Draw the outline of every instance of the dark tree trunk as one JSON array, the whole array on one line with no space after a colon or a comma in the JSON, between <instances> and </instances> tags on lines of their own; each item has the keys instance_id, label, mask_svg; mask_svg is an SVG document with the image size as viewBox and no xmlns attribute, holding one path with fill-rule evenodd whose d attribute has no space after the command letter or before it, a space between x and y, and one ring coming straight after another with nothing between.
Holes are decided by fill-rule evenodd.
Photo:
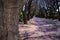
<instances>
[{"instance_id":1,"label":"dark tree trunk","mask_svg":"<svg viewBox=\"0 0 60 40\"><path fill-rule=\"evenodd\" d=\"M23 20L24 24L27 24L27 18L26 11L22 11L23 15Z\"/></svg>"},{"instance_id":2,"label":"dark tree trunk","mask_svg":"<svg viewBox=\"0 0 60 40\"><path fill-rule=\"evenodd\" d=\"M3 30L4 32L3 27L3 4L2 0L0 0L0 40L4 39L3 38L2 34L3 35L4 35L3 32L4 34Z\"/></svg>"},{"instance_id":3,"label":"dark tree trunk","mask_svg":"<svg viewBox=\"0 0 60 40\"><path fill-rule=\"evenodd\" d=\"M29 0L28 3L27 11L28 11L27 17L28 21L30 18L31 6L32 0Z\"/></svg>"}]
</instances>

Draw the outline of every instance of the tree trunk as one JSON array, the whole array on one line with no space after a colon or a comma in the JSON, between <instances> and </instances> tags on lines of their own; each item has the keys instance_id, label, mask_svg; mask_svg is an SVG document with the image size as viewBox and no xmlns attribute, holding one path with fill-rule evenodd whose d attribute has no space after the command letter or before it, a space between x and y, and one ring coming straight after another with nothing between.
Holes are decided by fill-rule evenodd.
<instances>
[{"instance_id":1,"label":"tree trunk","mask_svg":"<svg viewBox=\"0 0 60 40\"><path fill-rule=\"evenodd\" d=\"M4 5L3 18L3 27L2 34L0 38L2 39L0 40L19 40L19 36L18 27L18 13L19 11L18 0L3 0Z\"/></svg>"},{"instance_id":2,"label":"tree trunk","mask_svg":"<svg viewBox=\"0 0 60 40\"><path fill-rule=\"evenodd\" d=\"M22 10L23 16L23 20L24 24L27 24L27 18L26 7L26 3L24 4L25 8L26 9Z\"/></svg>"},{"instance_id":3,"label":"tree trunk","mask_svg":"<svg viewBox=\"0 0 60 40\"><path fill-rule=\"evenodd\" d=\"M2 0L0 0L0 40L4 39L2 38L3 32L3 4Z\"/></svg>"},{"instance_id":4,"label":"tree trunk","mask_svg":"<svg viewBox=\"0 0 60 40\"><path fill-rule=\"evenodd\" d=\"M28 21L30 19L31 7L32 0L29 0L28 3L27 12L28 10L27 19Z\"/></svg>"}]
</instances>

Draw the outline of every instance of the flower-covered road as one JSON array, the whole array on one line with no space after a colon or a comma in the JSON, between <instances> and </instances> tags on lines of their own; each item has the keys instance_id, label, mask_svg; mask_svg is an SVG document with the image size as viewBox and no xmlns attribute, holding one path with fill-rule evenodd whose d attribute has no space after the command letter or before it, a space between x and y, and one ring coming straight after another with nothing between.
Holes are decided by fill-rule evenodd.
<instances>
[{"instance_id":1,"label":"flower-covered road","mask_svg":"<svg viewBox=\"0 0 60 40\"><path fill-rule=\"evenodd\" d=\"M22 40L60 40L60 21L56 20L58 19L55 20L42 18L34 17L28 21L27 24L19 24L19 28L20 36Z\"/></svg>"}]
</instances>

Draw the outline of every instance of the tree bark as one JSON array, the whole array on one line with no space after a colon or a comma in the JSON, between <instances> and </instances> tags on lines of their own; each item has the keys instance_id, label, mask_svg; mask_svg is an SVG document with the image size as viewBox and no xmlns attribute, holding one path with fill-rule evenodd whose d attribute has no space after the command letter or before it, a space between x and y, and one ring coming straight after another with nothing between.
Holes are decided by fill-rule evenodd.
<instances>
[{"instance_id":1,"label":"tree bark","mask_svg":"<svg viewBox=\"0 0 60 40\"><path fill-rule=\"evenodd\" d=\"M30 18L31 8L32 0L29 0L28 3L27 12L28 10L27 19L28 21Z\"/></svg>"},{"instance_id":2,"label":"tree bark","mask_svg":"<svg viewBox=\"0 0 60 40\"><path fill-rule=\"evenodd\" d=\"M18 15L19 9L18 0L3 0L3 5L4 3L3 9L4 7L3 16L3 30L1 30L2 32L2 34L0 38L2 39L0 40L19 40L19 35L20 37L18 29ZM1 18L1 20L2 20L2 19Z\"/></svg>"},{"instance_id":3,"label":"tree bark","mask_svg":"<svg viewBox=\"0 0 60 40\"><path fill-rule=\"evenodd\" d=\"M2 0L0 0L0 40L4 39L2 38L3 32L3 4Z\"/></svg>"}]
</instances>

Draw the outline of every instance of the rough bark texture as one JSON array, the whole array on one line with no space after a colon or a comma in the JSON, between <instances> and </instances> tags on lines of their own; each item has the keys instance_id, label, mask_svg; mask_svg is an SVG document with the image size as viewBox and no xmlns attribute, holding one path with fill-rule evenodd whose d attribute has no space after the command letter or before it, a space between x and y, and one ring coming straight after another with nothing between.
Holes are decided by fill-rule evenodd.
<instances>
[{"instance_id":1,"label":"rough bark texture","mask_svg":"<svg viewBox=\"0 0 60 40\"><path fill-rule=\"evenodd\" d=\"M19 12L19 5L18 5L18 0L3 0L4 7L3 8L4 8L4 11L3 11L3 31L1 30L0 31L2 31L2 34L0 38L1 38L1 40L19 40L19 37L20 36L18 31L18 12ZM1 19L1 21L2 21L2 15L0 19ZM2 13L0 13L1 15ZM0 24L1 24L2 22ZM1 25L0 25L1 26Z\"/></svg>"}]
</instances>

